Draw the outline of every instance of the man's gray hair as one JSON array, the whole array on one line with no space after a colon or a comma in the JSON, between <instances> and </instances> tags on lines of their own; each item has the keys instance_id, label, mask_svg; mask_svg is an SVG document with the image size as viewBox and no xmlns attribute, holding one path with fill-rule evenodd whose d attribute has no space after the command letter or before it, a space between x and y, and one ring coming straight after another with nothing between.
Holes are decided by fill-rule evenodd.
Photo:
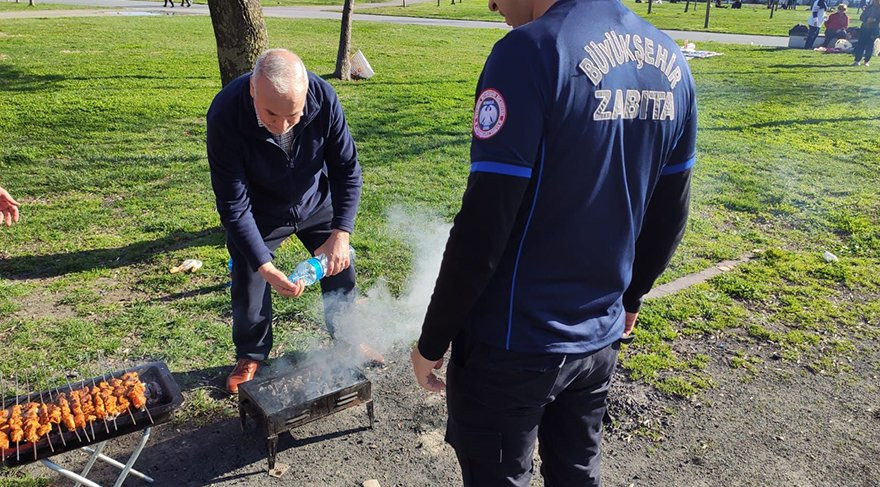
<instances>
[{"instance_id":1,"label":"man's gray hair","mask_svg":"<svg viewBox=\"0 0 880 487\"><path fill-rule=\"evenodd\" d=\"M300 92L308 87L308 80L305 67L301 59L295 54L283 48L275 48L264 51L258 58L255 63L252 76L255 78L261 76L268 80L276 92L280 94L286 94L292 89L296 92Z\"/></svg>"}]
</instances>

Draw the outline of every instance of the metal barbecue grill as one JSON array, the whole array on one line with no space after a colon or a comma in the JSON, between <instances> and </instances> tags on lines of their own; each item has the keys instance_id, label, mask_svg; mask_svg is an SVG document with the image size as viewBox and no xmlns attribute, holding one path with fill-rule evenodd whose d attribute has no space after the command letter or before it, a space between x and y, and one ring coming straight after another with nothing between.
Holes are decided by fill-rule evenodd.
<instances>
[{"instance_id":1,"label":"metal barbecue grill","mask_svg":"<svg viewBox=\"0 0 880 487\"><path fill-rule=\"evenodd\" d=\"M129 474L134 475L149 482L154 480L132 468L150 435L152 426L169 421L175 409L180 406L183 400L180 389L163 362L153 362L123 370L43 391L4 399L5 408L18 404L50 402L61 393L69 395L71 390L90 387L102 381L120 377L127 372L136 372L140 381L145 384L146 407L142 411L129 406L128 411L112 419L92 421L87 428L70 431L58 424L36 443L20 443L3 452L2 464L6 467L13 467L41 460L44 465L66 477L77 481L77 485L100 486L86 478L94 463L100 459L122 470L115 484L119 487ZM106 456L102 452L107 440L142 430L143 436L128 461L124 464ZM91 455L81 474L67 470L47 458L73 450L81 448ZM92 449L87 445L96 445Z\"/></svg>"},{"instance_id":2,"label":"metal barbecue grill","mask_svg":"<svg viewBox=\"0 0 880 487\"><path fill-rule=\"evenodd\" d=\"M322 360L310 360L287 369L271 373L268 377L256 379L239 385L239 410L242 428L246 426L246 418L249 414L265 433L268 453L269 475L280 476L287 466L280 466L276 471L276 460L278 439L280 434L348 408L362 404L366 405L371 429L374 421L374 413L370 382L358 368L332 364L326 357Z\"/></svg>"}]
</instances>

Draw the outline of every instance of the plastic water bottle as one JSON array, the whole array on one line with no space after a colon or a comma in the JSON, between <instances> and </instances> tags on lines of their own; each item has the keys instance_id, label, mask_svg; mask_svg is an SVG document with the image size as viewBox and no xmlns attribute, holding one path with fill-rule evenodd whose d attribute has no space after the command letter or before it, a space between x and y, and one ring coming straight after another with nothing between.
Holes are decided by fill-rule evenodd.
<instances>
[{"instance_id":1,"label":"plastic water bottle","mask_svg":"<svg viewBox=\"0 0 880 487\"><path fill-rule=\"evenodd\" d=\"M324 276L326 272L328 263L326 255L321 254L301 262L297 265L293 273L289 276L289 280L294 283L301 279L307 287L321 280ZM355 252L352 246L349 247L350 257L350 261L353 263L355 259Z\"/></svg>"}]
</instances>

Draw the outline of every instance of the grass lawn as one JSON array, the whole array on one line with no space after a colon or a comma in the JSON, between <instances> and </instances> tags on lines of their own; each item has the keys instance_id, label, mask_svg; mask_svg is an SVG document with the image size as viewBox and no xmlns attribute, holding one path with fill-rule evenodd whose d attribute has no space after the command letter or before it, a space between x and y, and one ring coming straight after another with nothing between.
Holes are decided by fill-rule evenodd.
<instances>
[{"instance_id":1,"label":"grass lawn","mask_svg":"<svg viewBox=\"0 0 880 487\"><path fill-rule=\"evenodd\" d=\"M328 6L342 6L345 0L261 0L260 4L264 7L285 6L323 5ZM192 4L196 4L207 5L207 0L192 0ZM175 0L175 5L178 5L178 0ZM165 0L151 0L159 2Z\"/></svg>"},{"instance_id":2,"label":"grass lawn","mask_svg":"<svg viewBox=\"0 0 880 487\"><path fill-rule=\"evenodd\" d=\"M224 245L213 203L204 148L206 108L220 86L214 41L208 17L94 18L3 21L0 33L0 183L22 202L23 222L0 233L0 341L12 352L0 356L4 377L17 370L40 385L61 368L87 371L103 365L96 356L132 361L158 357L179 373L189 398L184 415L224 414L223 405L189 383L186 374L228 366L233 361ZM848 67L851 57L705 43L725 56L693 62L701 109L698 165L695 170L692 215L687 236L663 281L760 249L756 260L686 292L647 303L635 343L621 359L631 375L672 394L690 396L713 381L704 371L706 358L674 347L681 336L725 336L775 347L784 358L839 372L838 358L858 352L855 343L877 336L880 317L880 196L876 179L880 164L880 84L876 68ZM486 54L503 32L492 29L448 29L360 22L354 24L354 47L364 49L378 75L369 81L336 85L357 142L365 174L365 189L353 242L358 252L358 275L363 289L383 278L393 293L399 293L412 269L410 247L386 227L386 210L398 204L427 211L448 222L456 212L468 173L469 129L474 87ZM337 21L267 19L272 45L297 49L311 69L322 75L333 70L338 34ZM289 351L322 334L317 290L311 288L301 300L276 299L276 345ZM205 268L195 275L168 274L169 267L190 256L204 260ZM279 251L279 267L290 269L306 252L291 241ZM731 365L749 366L749 357L731 355ZM838 255L840 262L824 262L825 249Z\"/></svg>"},{"instance_id":3,"label":"grass lawn","mask_svg":"<svg viewBox=\"0 0 880 487\"><path fill-rule=\"evenodd\" d=\"M0 1L0 13L5 12L30 11L39 10L65 10L101 8L99 7L95 7L76 5L45 3L37 1L34 6L29 6L26 0L22 0L18 3L7 1Z\"/></svg>"},{"instance_id":4,"label":"grass lawn","mask_svg":"<svg viewBox=\"0 0 880 487\"><path fill-rule=\"evenodd\" d=\"M798 23L806 24L809 13L803 6L798 11L779 10L774 13L773 20L769 18L770 13L766 6L752 5L745 5L740 10L711 8L709 29L704 29L705 2L695 6L691 4L689 11L685 13L685 2L653 5L651 14L647 14L648 2L636 3L632 0L624 0L625 5L661 29L703 31L727 33L787 36L790 28ZM452 4L444 0L438 5L434 2L414 4L403 7L398 6L363 9L359 13L422 17L496 21L503 22L503 18L499 13L489 11L485 1L467 0L461 3ZM859 22L857 16L851 14L851 23L856 26Z\"/></svg>"}]
</instances>

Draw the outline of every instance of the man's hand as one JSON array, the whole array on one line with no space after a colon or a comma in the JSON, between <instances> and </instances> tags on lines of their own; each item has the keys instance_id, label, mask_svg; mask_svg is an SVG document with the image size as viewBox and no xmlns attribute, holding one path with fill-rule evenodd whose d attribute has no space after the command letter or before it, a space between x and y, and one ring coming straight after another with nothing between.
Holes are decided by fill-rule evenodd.
<instances>
[{"instance_id":1,"label":"man's hand","mask_svg":"<svg viewBox=\"0 0 880 487\"><path fill-rule=\"evenodd\" d=\"M291 283L286 275L277 269L272 262L267 262L261 266L258 270L260 274L270 285L279 294L285 297L297 297L302 294L305 287L304 281L300 280L295 283Z\"/></svg>"},{"instance_id":2,"label":"man's hand","mask_svg":"<svg viewBox=\"0 0 880 487\"><path fill-rule=\"evenodd\" d=\"M9 227L14 223L19 221L19 208L20 204L4 189L0 186L0 223L2 223Z\"/></svg>"},{"instance_id":3,"label":"man's hand","mask_svg":"<svg viewBox=\"0 0 880 487\"><path fill-rule=\"evenodd\" d=\"M639 313L637 312L634 313L626 312L625 317L625 329L622 337L628 337L632 332L636 323Z\"/></svg>"},{"instance_id":4,"label":"man's hand","mask_svg":"<svg viewBox=\"0 0 880 487\"><path fill-rule=\"evenodd\" d=\"M341 272L350 266L349 237L349 233L338 229L333 229L330 236L313 254L316 256L323 254L327 257L327 268L324 276L332 276Z\"/></svg>"},{"instance_id":5,"label":"man's hand","mask_svg":"<svg viewBox=\"0 0 880 487\"><path fill-rule=\"evenodd\" d=\"M442 367L443 363L443 359L432 361L423 357L416 346L411 353L411 360L416 378L419 385L431 392L443 392L447 385L432 372Z\"/></svg>"}]
</instances>

